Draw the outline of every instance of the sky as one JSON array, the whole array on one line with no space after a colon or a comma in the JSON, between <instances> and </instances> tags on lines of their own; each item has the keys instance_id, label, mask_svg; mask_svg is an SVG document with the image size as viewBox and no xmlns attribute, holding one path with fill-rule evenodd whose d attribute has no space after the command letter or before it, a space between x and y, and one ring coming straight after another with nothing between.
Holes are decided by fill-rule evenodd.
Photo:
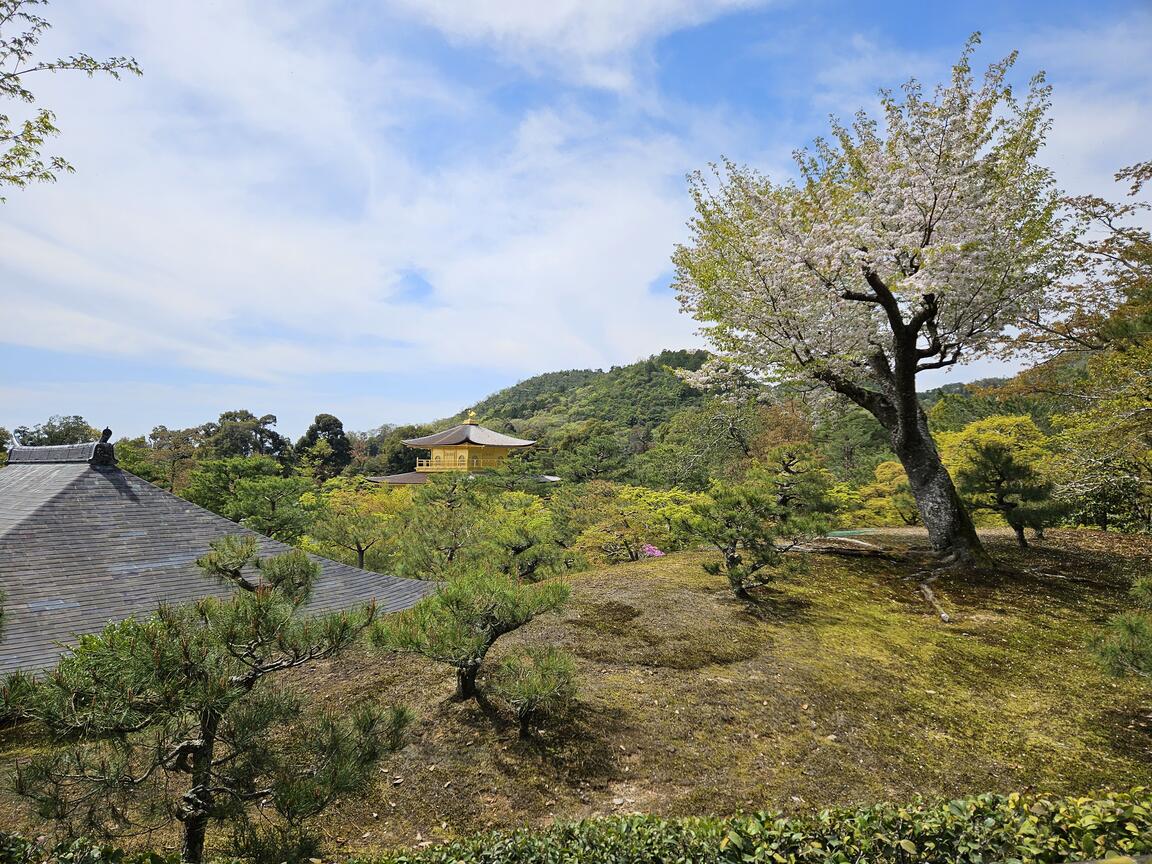
<instances>
[{"instance_id":1,"label":"sky","mask_svg":"<svg viewBox=\"0 0 1152 864\"><path fill-rule=\"evenodd\" d=\"M0 215L0 426L34 424L53 414L79 414L124 436L203 423L232 408L277 415L281 432L298 436L316 413L333 413L351 430L445 417L496 390L543 371L627 364L661 350L705 344L671 291L671 255L692 213L684 175L725 156L783 178L794 174L790 154L827 130L829 118L876 107L878 88L943 80L970 33L981 30L980 67L1018 49L1015 81L1044 69L1053 87L1052 130L1042 157L1068 193L1123 194L1110 177L1118 168L1152 157L1152 2L986 0L950 4L845 0L203 0L55 0L41 12L55 25L42 42L43 55L134 55L145 75L118 80L59 74L28 82L63 132L50 146L77 168L58 182L9 192ZM970 380L1007 368L983 361L927 383Z\"/></svg>"}]
</instances>

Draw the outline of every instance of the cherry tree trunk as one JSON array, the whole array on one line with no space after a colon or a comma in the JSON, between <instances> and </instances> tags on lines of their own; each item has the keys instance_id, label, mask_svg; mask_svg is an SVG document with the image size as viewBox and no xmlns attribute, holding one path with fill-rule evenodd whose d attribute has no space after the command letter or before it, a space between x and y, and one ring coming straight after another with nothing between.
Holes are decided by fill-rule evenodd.
<instances>
[{"instance_id":1,"label":"cherry tree trunk","mask_svg":"<svg viewBox=\"0 0 1152 864\"><path fill-rule=\"evenodd\" d=\"M977 535L974 525L926 428L926 421L916 422L914 429L892 433L893 447L907 474L911 490L933 547L952 563L975 567L989 567L993 563Z\"/></svg>"}]
</instances>

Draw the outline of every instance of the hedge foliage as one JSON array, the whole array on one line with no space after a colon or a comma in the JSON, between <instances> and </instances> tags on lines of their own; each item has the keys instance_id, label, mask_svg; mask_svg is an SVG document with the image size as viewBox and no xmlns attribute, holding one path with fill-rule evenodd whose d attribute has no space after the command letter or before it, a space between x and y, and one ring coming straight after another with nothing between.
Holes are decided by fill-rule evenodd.
<instances>
[{"instance_id":1,"label":"hedge foliage","mask_svg":"<svg viewBox=\"0 0 1152 864\"><path fill-rule=\"evenodd\" d=\"M1142 787L1125 793L1112 793L1100 798L1058 798L1014 793L1006 796L990 794L946 802L919 802L909 805L882 804L859 810L826 810L809 819L790 819L769 812L734 819L722 845L724 862L750 862L844 864L848 862L932 862L1030 864L1086 860L1152 852L1152 791Z\"/></svg>"},{"instance_id":2,"label":"hedge foliage","mask_svg":"<svg viewBox=\"0 0 1152 864\"><path fill-rule=\"evenodd\" d=\"M1095 798L1063 798L1040 795L988 794L945 802L918 802L908 805L882 804L862 809L829 809L810 816L792 817L766 812L723 819L669 819L638 815L594 819L544 828L492 833L420 850L400 851L360 858L350 864L745 864L752 861L779 864L911 864L915 862L955 862L959 864L1046 864L1152 853L1152 790L1139 788ZM51 848L0 831L0 864L174 864L174 857L149 853L130 853L81 841Z\"/></svg>"},{"instance_id":3,"label":"hedge foliage","mask_svg":"<svg viewBox=\"0 0 1152 864\"><path fill-rule=\"evenodd\" d=\"M179 855L174 853L164 854L153 852L128 852L117 847L84 839L62 842L54 845L46 844L42 838L30 839L0 830L0 864L179 864Z\"/></svg>"},{"instance_id":4,"label":"hedge foliage","mask_svg":"<svg viewBox=\"0 0 1152 864\"><path fill-rule=\"evenodd\" d=\"M1152 790L1140 788L1097 798L1059 798L1037 795L985 795L945 802L918 802L908 805L882 804L862 809L828 809L811 816L787 817L777 813L760 813L723 820L668 820L647 816L614 817L543 829L490 834L416 852L403 852L366 859L361 864L597 864L744 864L751 861L778 864L903 864L907 862L958 862L962 864L1045 864L1152 852Z\"/></svg>"}]
</instances>

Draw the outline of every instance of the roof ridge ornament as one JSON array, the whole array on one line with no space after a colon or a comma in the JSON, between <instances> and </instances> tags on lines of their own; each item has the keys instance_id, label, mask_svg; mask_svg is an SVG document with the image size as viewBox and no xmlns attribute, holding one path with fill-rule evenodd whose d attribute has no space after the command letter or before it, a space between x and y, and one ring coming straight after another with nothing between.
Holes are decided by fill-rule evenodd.
<instances>
[{"instance_id":1,"label":"roof ridge ornament","mask_svg":"<svg viewBox=\"0 0 1152 864\"><path fill-rule=\"evenodd\" d=\"M476 412L473 410L469 410L465 422L466 425L477 425Z\"/></svg>"}]
</instances>

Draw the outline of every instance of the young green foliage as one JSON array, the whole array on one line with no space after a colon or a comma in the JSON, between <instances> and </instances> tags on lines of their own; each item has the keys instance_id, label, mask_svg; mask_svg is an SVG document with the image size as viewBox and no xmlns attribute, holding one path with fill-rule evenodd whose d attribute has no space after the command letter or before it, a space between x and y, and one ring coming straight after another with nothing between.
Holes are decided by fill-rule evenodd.
<instances>
[{"instance_id":1,"label":"young green foliage","mask_svg":"<svg viewBox=\"0 0 1152 864\"><path fill-rule=\"evenodd\" d=\"M655 490L637 486L597 483L588 485L578 500L586 510L577 518L584 526L574 545L575 549L596 563L613 564L639 560L647 555L645 547L668 551L681 547L687 538L684 529L685 519L689 516L691 506L701 498L700 494L677 489Z\"/></svg>"},{"instance_id":2,"label":"young green foliage","mask_svg":"<svg viewBox=\"0 0 1152 864\"><path fill-rule=\"evenodd\" d=\"M86 54L78 54L53 60L36 59L35 52L41 37L51 26L48 21L33 12L34 7L45 4L47 0L0 0L0 193L6 187L22 188L33 182L53 182L59 174L73 172L72 166L62 157L45 155L42 149L47 139L59 133L53 112L45 108L36 109L26 120L13 122L6 103L35 104L36 98L25 82L31 73L68 70L84 72L89 78L100 72L118 79L122 73L142 74L134 58L120 57L98 60ZM0 194L0 202L6 199Z\"/></svg>"},{"instance_id":3,"label":"young green foliage","mask_svg":"<svg viewBox=\"0 0 1152 864\"><path fill-rule=\"evenodd\" d=\"M412 608L381 621L371 631L372 642L379 648L417 653L455 668L457 681L456 698L467 699L475 696L477 675L488 652L500 637L525 625L538 615L559 609L569 597L569 587L558 582L521 585L507 575L490 570L476 569L462 572L442 584L436 593L426 598Z\"/></svg>"},{"instance_id":4,"label":"young green foliage","mask_svg":"<svg viewBox=\"0 0 1152 864\"><path fill-rule=\"evenodd\" d=\"M372 606L315 617L303 613L319 568L298 549L273 558L259 558L253 539L230 537L220 541L198 562L205 572L236 589L228 600L209 598L187 607L163 607L153 616L110 624L100 633L81 637L74 649L29 695L27 713L53 738L54 746L20 766L16 788L36 803L41 816L58 821L70 832L111 836L131 833L175 818L183 827L182 857L188 862L202 861L209 824L215 821L244 824L250 806L259 803L278 815L285 830L297 832L336 797L360 786L381 754L395 745L408 716L404 710L361 705L341 715L323 713L305 718L301 703L289 690L273 686L270 677L340 652L351 644L376 616Z\"/></svg>"}]
</instances>

